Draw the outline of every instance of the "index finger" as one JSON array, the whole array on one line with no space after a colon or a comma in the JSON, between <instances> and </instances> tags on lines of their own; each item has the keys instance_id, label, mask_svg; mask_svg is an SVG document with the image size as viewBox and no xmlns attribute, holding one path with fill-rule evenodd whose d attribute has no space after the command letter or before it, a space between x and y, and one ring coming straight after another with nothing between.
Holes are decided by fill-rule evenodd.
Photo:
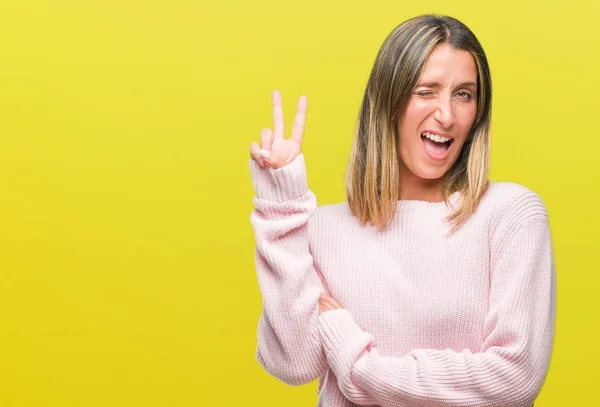
<instances>
[{"instance_id":1,"label":"index finger","mask_svg":"<svg viewBox=\"0 0 600 407\"><path fill-rule=\"evenodd\" d=\"M272 94L273 116L274 139L284 139L284 118L283 111L281 93L277 90L273 90Z\"/></svg>"},{"instance_id":2,"label":"index finger","mask_svg":"<svg viewBox=\"0 0 600 407\"><path fill-rule=\"evenodd\" d=\"M293 124L290 139L291 139L300 143L302 142L306 122L307 104L307 99L305 95L302 95L299 99L297 106L297 110L295 118Z\"/></svg>"}]
</instances>

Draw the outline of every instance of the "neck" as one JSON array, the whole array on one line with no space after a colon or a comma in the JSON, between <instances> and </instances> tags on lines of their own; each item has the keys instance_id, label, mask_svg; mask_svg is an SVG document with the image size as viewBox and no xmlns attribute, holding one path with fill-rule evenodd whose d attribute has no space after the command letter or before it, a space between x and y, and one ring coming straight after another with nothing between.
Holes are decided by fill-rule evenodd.
<instances>
[{"instance_id":1,"label":"neck","mask_svg":"<svg viewBox=\"0 0 600 407\"><path fill-rule=\"evenodd\" d=\"M443 179L424 179L416 176L407 170L408 171L401 171L400 182L400 200L415 200L431 202L440 202L444 200L443 195Z\"/></svg>"}]
</instances>

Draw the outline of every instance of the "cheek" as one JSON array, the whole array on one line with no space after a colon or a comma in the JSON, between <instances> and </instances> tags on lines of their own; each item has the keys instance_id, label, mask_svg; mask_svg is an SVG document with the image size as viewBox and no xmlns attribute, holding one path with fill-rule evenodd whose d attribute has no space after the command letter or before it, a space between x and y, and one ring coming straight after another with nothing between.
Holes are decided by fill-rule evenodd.
<instances>
[{"instance_id":1,"label":"cheek","mask_svg":"<svg viewBox=\"0 0 600 407\"><path fill-rule=\"evenodd\" d=\"M460 127L460 131L466 135L470 130L474 122L476 114L476 106L474 105L472 106L467 106L459 111L456 118L457 119L457 123Z\"/></svg>"},{"instance_id":2,"label":"cheek","mask_svg":"<svg viewBox=\"0 0 600 407\"><path fill-rule=\"evenodd\" d=\"M413 100L407 107L407 115L410 115L410 117L414 117L420 121L424 120L424 119L435 111L435 105L432 103L425 100Z\"/></svg>"},{"instance_id":3,"label":"cheek","mask_svg":"<svg viewBox=\"0 0 600 407\"><path fill-rule=\"evenodd\" d=\"M419 101L411 101L408 105L400 126L399 129L401 139L408 138L412 138L415 134L417 128L434 110L430 103Z\"/></svg>"}]
</instances>

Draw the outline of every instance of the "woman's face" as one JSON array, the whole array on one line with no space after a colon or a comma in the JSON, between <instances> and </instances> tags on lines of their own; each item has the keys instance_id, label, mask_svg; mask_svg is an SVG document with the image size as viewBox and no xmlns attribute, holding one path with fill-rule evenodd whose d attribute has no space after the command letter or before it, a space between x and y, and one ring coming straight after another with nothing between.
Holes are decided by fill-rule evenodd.
<instances>
[{"instance_id":1,"label":"woman's face","mask_svg":"<svg viewBox=\"0 0 600 407\"><path fill-rule=\"evenodd\" d=\"M418 178L432 180L441 178L454 164L471 129L476 113L477 99L477 71L474 59L467 51L454 49L451 45L443 43L435 47L428 59L418 83L408 103L406 111L398 123L401 174L410 175L408 171Z\"/></svg>"}]
</instances>

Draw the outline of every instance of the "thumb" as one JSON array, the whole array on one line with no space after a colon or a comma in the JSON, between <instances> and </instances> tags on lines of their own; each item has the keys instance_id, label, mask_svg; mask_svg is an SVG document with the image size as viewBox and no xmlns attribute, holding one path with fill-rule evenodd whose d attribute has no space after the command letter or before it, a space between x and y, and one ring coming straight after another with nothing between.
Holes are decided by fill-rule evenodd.
<instances>
[{"instance_id":1,"label":"thumb","mask_svg":"<svg viewBox=\"0 0 600 407\"><path fill-rule=\"evenodd\" d=\"M269 151L265 149L260 149L260 155L263 159L265 164L270 167L277 169L282 167L287 164L286 160L278 155L272 151Z\"/></svg>"}]
</instances>

